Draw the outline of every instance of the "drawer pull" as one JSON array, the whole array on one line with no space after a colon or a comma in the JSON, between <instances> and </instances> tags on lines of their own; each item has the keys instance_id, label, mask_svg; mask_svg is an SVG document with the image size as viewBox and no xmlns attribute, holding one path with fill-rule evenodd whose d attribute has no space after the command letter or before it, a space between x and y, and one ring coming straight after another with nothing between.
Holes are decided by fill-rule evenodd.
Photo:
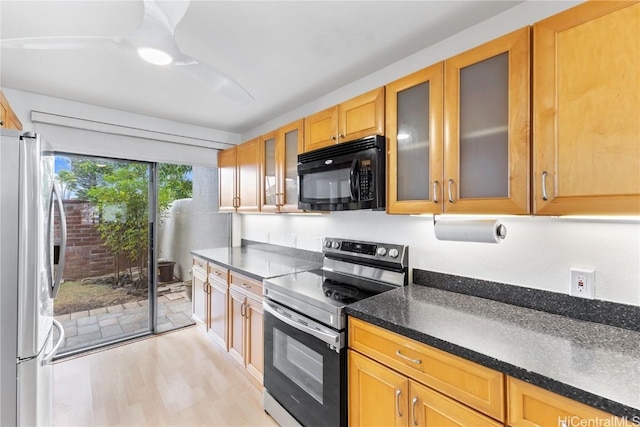
<instances>
[{"instance_id":1,"label":"drawer pull","mask_svg":"<svg viewBox=\"0 0 640 427\"><path fill-rule=\"evenodd\" d=\"M241 286L246 289L250 289L251 287L251 286L244 283L242 283Z\"/></svg>"},{"instance_id":2,"label":"drawer pull","mask_svg":"<svg viewBox=\"0 0 640 427\"><path fill-rule=\"evenodd\" d=\"M403 415L401 411L400 410L400 399L401 391L402 390L398 389L396 391L396 408L398 416L399 417L403 417Z\"/></svg>"},{"instance_id":3,"label":"drawer pull","mask_svg":"<svg viewBox=\"0 0 640 427\"><path fill-rule=\"evenodd\" d=\"M214 271L214 274L218 276L222 275L221 274L220 272L216 271Z\"/></svg>"},{"instance_id":4,"label":"drawer pull","mask_svg":"<svg viewBox=\"0 0 640 427\"><path fill-rule=\"evenodd\" d=\"M416 397L415 396L412 400L412 421L414 426L417 426L418 424L418 423L416 419L416 403L418 402L418 398Z\"/></svg>"},{"instance_id":5,"label":"drawer pull","mask_svg":"<svg viewBox=\"0 0 640 427\"><path fill-rule=\"evenodd\" d=\"M421 359L414 359L406 356L401 353L400 350L396 350L396 355L402 358L415 364L420 364L422 363Z\"/></svg>"}]
</instances>

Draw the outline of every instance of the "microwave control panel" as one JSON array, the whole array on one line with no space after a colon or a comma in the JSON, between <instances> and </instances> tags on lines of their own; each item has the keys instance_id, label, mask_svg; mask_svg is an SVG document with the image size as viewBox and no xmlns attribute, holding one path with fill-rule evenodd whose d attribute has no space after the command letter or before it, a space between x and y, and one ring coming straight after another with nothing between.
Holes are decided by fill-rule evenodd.
<instances>
[{"instance_id":1,"label":"microwave control panel","mask_svg":"<svg viewBox=\"0 0 640 427\"><path fill-rule=\"evenodd\" d=\"M374 187L374 182L371 165L371 160L363 160L360 165L359 176L359 200L362 201L373 200L375 188Z\"/></svg>"}]
</instances>

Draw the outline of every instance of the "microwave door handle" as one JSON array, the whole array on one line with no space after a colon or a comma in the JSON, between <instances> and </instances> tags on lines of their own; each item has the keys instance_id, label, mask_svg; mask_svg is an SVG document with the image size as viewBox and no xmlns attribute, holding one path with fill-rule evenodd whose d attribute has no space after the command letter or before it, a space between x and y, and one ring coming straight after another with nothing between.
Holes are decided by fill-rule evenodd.
<instances>
[{"instance_id":1,"label":"microwave door handle","mask_svg":"<svg viewBox=\"0 0 640 427\"><path fill-rule=\"evenodd\" d=\"M357 182L358 174L358 168L359 160L355 158L352 162L350 170L350 187L351 197L352 201L357 202L358 200L358 196L357 192L358 188L358 180Z\"/></svg>"}]
</instances>

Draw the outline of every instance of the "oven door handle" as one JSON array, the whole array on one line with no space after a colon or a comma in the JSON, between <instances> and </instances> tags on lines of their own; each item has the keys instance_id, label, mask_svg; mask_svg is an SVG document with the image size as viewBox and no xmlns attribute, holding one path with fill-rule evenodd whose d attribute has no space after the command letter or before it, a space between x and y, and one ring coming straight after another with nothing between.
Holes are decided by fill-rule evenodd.
<instances>
[{"instance_id":1,"label":"oven door handle","mask_svg":"<svg viewBox=\"0 0 640 427\"><path fill-rule=\"evenodd\" d=\"M263 309L277 319L290 326L296 329L311 335L334 347L339 348L340 340L340 333L331 334L315 329L294 321L281 314L265 300L263 303Z\"/></svg>"}]
</instances>

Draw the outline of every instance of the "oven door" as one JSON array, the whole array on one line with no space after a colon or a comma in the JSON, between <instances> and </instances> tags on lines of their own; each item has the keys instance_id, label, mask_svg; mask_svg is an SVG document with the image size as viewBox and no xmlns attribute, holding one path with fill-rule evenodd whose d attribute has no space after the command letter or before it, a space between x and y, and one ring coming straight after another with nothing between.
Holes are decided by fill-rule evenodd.
<instances>
[{"instance_id":1,"label":"oven door","mask_svg":"<svg viewBox=\"0 0 640 427\"><path fill-rule=\"evenodd\" d=\"M344 348L344 334L327 328L266 298L263 303L264 311L264 386L273 398L305 427L324 426L346 426L347 411L346 400L346 348Z\"/></svg>"}]
</instances>

